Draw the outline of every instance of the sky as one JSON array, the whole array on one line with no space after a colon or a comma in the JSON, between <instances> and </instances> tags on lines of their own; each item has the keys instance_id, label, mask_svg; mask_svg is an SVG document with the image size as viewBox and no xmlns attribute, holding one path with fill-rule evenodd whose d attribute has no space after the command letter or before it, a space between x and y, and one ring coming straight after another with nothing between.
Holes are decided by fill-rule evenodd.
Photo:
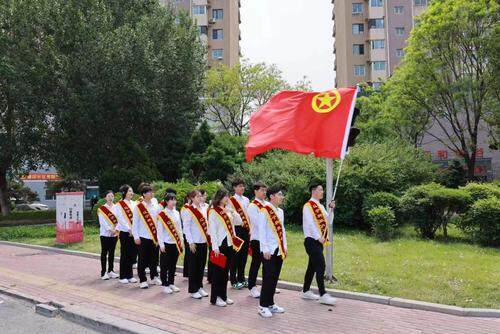
<instances>
[{"instance_id":1,"label":"sky","mask_svg":"<svg viewBox=\"0 0 500 334\"><path fill-rule=\"evenodd\" d=\"M332 13L333 7L331 0L242 0L240 9L241 21L240 27L242 40L240 42L243 57L249 59L251 63L264 62L277 65L279 69L283 71L284 79L293 84L305 76L311 81L312 87L315 91L324 91L333 88L335 76L334 71L333 39L332 35L333 29Z\"/></svg>"}]
</instances>

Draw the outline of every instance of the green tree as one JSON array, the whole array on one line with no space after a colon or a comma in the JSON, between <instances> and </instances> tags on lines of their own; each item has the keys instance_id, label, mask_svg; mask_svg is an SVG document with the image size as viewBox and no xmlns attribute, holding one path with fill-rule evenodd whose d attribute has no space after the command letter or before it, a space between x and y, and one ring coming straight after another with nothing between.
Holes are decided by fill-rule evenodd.
<instances>
[{"instance_id":1,"label":"green tree","mask_svg":"<svg viewBox=\"0 0 500 334\"><path fill-rule=\"evenodd\" d=\"M204 160L204 155L207 149L212 142L214 138L214 136L210 130L208 124L205 120L193 134L188 145L186 155L182 164L182 172L184 177L197 181L205 167Z\"/></svg>"},{"instance_id":2,"label":"green tree","mask_svg":"<svg viewBox=\"0 0 500 334\"><path fill-rule=\"evenodd\" d=\"M206 151L203 156L203 164L204 168L200 176L201 181L212 181L219 180L223 181L227 179L228 175L232 174L245 160L245 153L244 146L246 142L246 137L232 136L228 134L221 134L216 136Z\"/></svg>"},{"instance_id":3,"label":"green tree","mask_svg":"<svg viewBox=\"0 0 500 334\"><path fill-rule=\"evenodd\" d=\"M426 132L451 150L461 154L466 162L469 180L473 178L478 140L478 132L480 124L485 121L488 113L498 113L498 109L488 111L488 107L499 108L498 95L494 89L497 78L492 75L494 64L491 60L492 56L487 46L491 45L491 39L500 22L500 4L495 0L438 0L432 1L428 9L422 14L409 39L405 59L388 83L388 88L393 101L400 101L393 106L397 109L396 117L407 112L414 113L424 113L422 117L428 116L431 122L443 132L445 136L437 136L431 132Z\"/></svg>"}]
</instances>

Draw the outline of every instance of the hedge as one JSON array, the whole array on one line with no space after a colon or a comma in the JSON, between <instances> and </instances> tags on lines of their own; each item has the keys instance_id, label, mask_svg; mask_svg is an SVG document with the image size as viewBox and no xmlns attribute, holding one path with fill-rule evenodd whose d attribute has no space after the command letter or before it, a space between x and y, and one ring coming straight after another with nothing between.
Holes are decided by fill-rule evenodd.
<instances>
[{"instance_id":1,"label":"hedge","mask_svg":"<svg viewBox=\"0 0 500 334\"><path fill-rule=\"evenodd\" d=\"M390 240L394 235L397 227L395 218L395 214L391 208L387 206L377 206L367 211L367 218L369 223L370 223L373 234L379 239L385 241Z\"/></svg>"},{"instance_id":2,"label":"hedge","mask_svg":"<svg viewBox=\"0 0 500 334\"><path fill-rule=\"evenodd\" d=\"M468 234L477 242L483 245L496 247L500 246L500 199L495 197L490 197L485 199L480 199L474 203L470 209L466 212L460 221L459 226L464 232Z\"/></svg>"}]
</instances>

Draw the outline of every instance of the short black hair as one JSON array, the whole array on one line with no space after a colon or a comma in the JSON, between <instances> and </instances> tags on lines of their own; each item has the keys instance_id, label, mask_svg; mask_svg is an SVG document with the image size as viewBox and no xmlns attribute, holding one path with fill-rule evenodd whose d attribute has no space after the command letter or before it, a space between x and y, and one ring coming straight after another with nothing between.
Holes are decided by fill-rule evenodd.
<instances>
[{"instance_id":1,"label":"short black hair","mask_svg":"<svg viewBox=\"0 0 500 334\"><path fill-rule=\"evenodd\" d=\"M174 189L170 187L165 190L165 195L169 193L176 194L177 194L177 191Z\"/></svg>"},{"instance_id":2,"label":"short black hair","mask_svg":"<svg viewBox=\"0 0 500 334\"><path fill-rule=\"evenodd\" d=\"M154 191L153 190L152 186L148 183L141 183L139 190L142 196L143 195L146 193Z\"/></svg>"},{"instance_id":3,"label":"short black hair","mask_svg":"<svg viewBox=\"0 0 500 334\"><path fill-rule=\"evenodd\" d=\"M278 186L272 186L268 188L267 193L268 196L274 195L278 193L283 190L282 187Z\"/></svg>"},{"instance_id":4,"label":"short black hair","mask_svg":"<svg viewBox=\"0 0 500 334\"><path fill-rule=\"evenodd\" d=\"M261 189L262 188L266 188L267 190L268 186L266 184L260 181L259 181L253 184L253 190L256 191Z\"/></svg>"},{"instance_id":5,"label":"short black hair","mask_svg":"<svg viewBox=\"0 0 500 334\"><path fill-rule=\"evenodd\" d=\"M310 193L318 187L321 186L323 186L323 183L315 181L314 181L309 184L309 191Z\"/></svg>"},{"instance_id":6,"label":"short black hair","mask_svg":"<svg viewBox=\"0 0 500 334\"><path fill-rule=\"evenodd\" d=\"M216 207L219 206L223 198L229 195L229 192L224 188L220 188L214 195L212 201L212 207Z\"/></svg>"},{"instance_id":7,"label":"short black hair","mask_svg":"<svg viewBox=\"0 0 500 334\"><path fill-rule=\"evenodd\" d=\"M238 187L236 186L241 185L245 186L245 182L244 180L240 178L238 178L234 179L231 183L233 188L234 187Z\"/></svg>"},{"instance_id":8,"label":"short black hair","mask_svg":"<svg viewBox=\"0 0 500 334\"><path fill-rule=\"evenodd\" d=\"M131 186L127 185L129 184L125 184L120 187L119 192L121 193L122 197L122 199L125 199L127 193L130 188L131 190Z\"/></svg>"},{"instance_id":9,"label":"short black hair","mask_svg":"<svg viewBox=\"0 0 500 334\"><path fill-rule=\"evenodd\" d=\"M205 189L200 189L198 190L199 192L202 196L206 194L207 193Z\"/></svg>"},{"instance_id":10,"label":"short black hair","mask_svg":"<svg viewBox=\"0 0 500 334\"><path fill-rule=\"evenodd\" d=\"M167 202L171 200L176 200L176 194L172 192L167 192L164 197L164 201Z\"/></svg>"},{"instance_id":11,"label":"short black hair","mask_svg":"<svg viewBox=\"0 0 500 334\"><path fill-rule=\"evenodd\" d=\"M106 196L110 193L114 195L114 194L113 190L108 190L106 191L104 196Z\"/></svg>"}]
</instances>

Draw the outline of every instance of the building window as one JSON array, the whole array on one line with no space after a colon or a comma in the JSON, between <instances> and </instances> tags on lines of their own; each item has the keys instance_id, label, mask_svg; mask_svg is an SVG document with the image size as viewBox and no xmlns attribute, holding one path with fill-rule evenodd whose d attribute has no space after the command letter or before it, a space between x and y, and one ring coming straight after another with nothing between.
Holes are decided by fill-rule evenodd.
<instances>
[{"instance_id":1,"label":"building window","mask_svg":"<svg viewBox=\"0 0 500 334\"><path fill-rule=\"evenodd\" d=\"M397 27L396 26L395 31L396 36L404 36L405 30L405 28L403 27Z\"/></svg>"},{"instance_id":2,"label":"building window","mask_svg":"<svg viewBox=\"0 0 500 334\"><path fill-rule=\"evenodd\" d=\"M357 76L365 76L365 66L363 65L354 65L354 75Z\"/></svg>"},{"instance_id":3,"label":"building window","mask_svg":"<svg viewBox=\"0 0 500 334\"><path fill-rule=\"evenodd\" d=\"M360 23L355 23L357 24L352 24L352 31L353 35L359 35L364 33L364 24Z\"/></svg>"},{"instance_id":4,"label":"building window","mask_svg":"<svg viewBox=\"0 0 500 334\"><path fill-rule=\"evenodd\" d=\"M396 57L401 58L404 56L404 50L402 49L396 49Z\"/></svg>"},{"instance_id":5,"label":"building window","mask_svg":"<svg viewBox=\"0 0 500 334\"><path fill-rule=\"evenodd\" d=\"M364 44L353 44L353 54L358 55L364 55Z\"/></svg>"},{"instance_id":6,"label":"building window","mask_svg":"<svg viewBox=\"0 0 500 334\"><path fill-rule=\"evenodd\" d=\"M379 91L382 85L382 82L373 82L372 84L372 88L377 91Z\"/></svg>"},{"instance_id":7,"label":"building window","mask_svg":"<svg viewBox=\"0 0 500 334\"><path fill-rule=\"evenodd\" d=\"M383 7L383 0L370 0L370 6L373 7Z\"/></svg>"},{"instance_id":8,"label":"building window","mask_svg":"<svg viewBox=\"0 0 500 334\"><path fill-rule=\"evenodd\" d=\"M212 18L215 20L222 20L223 18L223 9L213 9L212 12Z\"/></svg>"},{"instance_id":9,"label":"building window","mask_svg":"<svg viewBox=\"0 0 500 334\"><path fill-rule=\"evenodd\" d=\"M353 3L352 6L352 14L359 14L363 12L363 3Z\"/></svg>"},{"instance_id":10,"label":"building window","mask_svg":"<svg viewBox=\"0 0 500 334\"><path fill-rule=\"evenodd\" d=\"M414 5L417 6L427 6L427 0L414 0Z\"/></svg>"},{"instance_id":11,"label":"building window","mask_svg":"<svg viewBox=\"0 0 500 334\"><path fill-rule=\"evenodd\" d=\"M403 14L404 10L404 6L394 6L393 10L394 14Z\"/></svg>"},{"instance_id":12,"label":"building window","mask_svg":"<svg viewBox=\"0 0 500 334\"><path fill-rule=\"evenodd\" d=\"M385 40L381 39L382 40L371 40L371 48L372 50L379 49L384 49L385 47Z\"/></svg>"},{"instance_id":13,"label":"building window","mask_svg":"<svg viewBox=\"0 0 500 334\"><path fill-rule=\"evenodd\" d=\"M223 59L223 49L215 49L213 50L212 51L212 59L216 60L220 60Z\"/></svg>"},{"instance_id":14,"label":"building window","mask_svg":"<svg viewBox=\"0 0 500 334\"><path fill-rule=\"evenodd\" d=\"M199 31L200 35L208 35L208 27L206 26L199 26Z\"/></svg>"},{"instance_id":15,"label":"building window","mask_svg":"<svg viewBox=\"0 0 500 334\"><path fill-rule=\"evenodd\" d=\"M369 25L369 29L379 29L384 28L384 19L380 18L381 19L370 19L368 25Z\"/></svg>"},{"instance_id":16,"label":"building window","mask_svg":"<svg viewBox=\"0 0 500 334\"><path fill-rule=\"evenodd\" d=\"M386 62L384 61L374 61L372 64L372 70L375 71L385 71L386 67Z\"/></svg>"},{"instance_id":17,"label":"building window","mask_svg":"<svg viewBox=\"0 0 500 334\"><path fill-rule=\"evenodd\" d=\"M194 5L192 9L193 13L193 15L204 15L206 13L206 9L205 6Z\"/></svg>"},{"instance_id":18,"label":"building window","mask_svg":"<svg viewBox=\"0 0 500 334\"><path fill-rule=\"evenodd\" d=\"M441 160L446 160L448 158L448 154L447 150L438 150L437 153L437 158Z\"/></svg>"},{"instance_id":19,"label":"building window","mask_svg":"<svg viewBox=\"0 0 500 334\"><path fill-rule=\"evenodd\" d=\"M212 34L212 38L215 40L222 40L223 38L223 29L214 29Z\"/></svg>"}]
</instances>

